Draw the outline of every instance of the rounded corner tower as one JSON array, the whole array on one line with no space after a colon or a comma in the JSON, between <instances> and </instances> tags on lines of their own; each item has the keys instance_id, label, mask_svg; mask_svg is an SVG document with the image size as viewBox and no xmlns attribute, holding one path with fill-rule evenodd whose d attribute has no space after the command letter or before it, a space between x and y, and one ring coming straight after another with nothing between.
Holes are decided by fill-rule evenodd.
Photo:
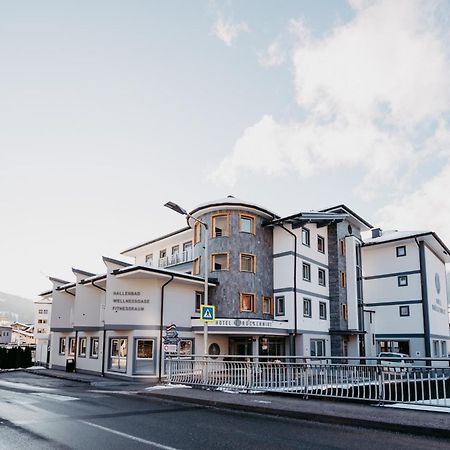
<instances>
[{"instance_id":1,"label":"rounded corner tower","mask_svg":"<svg viewBox=\"0 0 450 450\"><path fill-rule=\"evenodd\" d=\"M265 228L265 223L271 221L276 215L264 208L253 203L240 200L232 196L228 197L202 204L191 211L191 216L207 225L208 229L206 234L205 227L191 218L188 222L194 230L194 255L193 274L204 277L205 239L208 239L208 276L220 283L209 291L209 303L215 306L217 318L273 319L273 237L271 228Z\"/></svg>"}]
</instances>

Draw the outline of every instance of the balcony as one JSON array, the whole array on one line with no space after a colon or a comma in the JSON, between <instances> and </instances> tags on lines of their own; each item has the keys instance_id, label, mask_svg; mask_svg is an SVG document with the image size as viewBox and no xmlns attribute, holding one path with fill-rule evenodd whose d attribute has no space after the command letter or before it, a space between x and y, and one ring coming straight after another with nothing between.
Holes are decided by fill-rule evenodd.
<instances>
[{"instance_id":1,"label":"balcony","mask_svg":"<svg viewBox=\"0 0 450 450\"><path fill-rule=\"evenodd\" d=\"M163 268L170 266L179 264L189 262L193 260L193 253L192 249L190 249L185 251L173 254L159 259L158 267Z\"/></svg>"}]
</instances>

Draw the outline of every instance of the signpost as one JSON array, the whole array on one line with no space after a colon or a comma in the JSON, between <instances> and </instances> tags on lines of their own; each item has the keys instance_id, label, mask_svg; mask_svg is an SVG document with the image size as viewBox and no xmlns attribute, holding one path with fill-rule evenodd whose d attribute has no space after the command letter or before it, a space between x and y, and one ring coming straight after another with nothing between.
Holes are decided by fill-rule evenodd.
<instances>
[{"instance_id":1,"label":"signpost","mask_svg":"<svg viewBox=\"0 0 450 450\"><path fill-rule=\"evenodd\" d=\"M176 325L172 323L166 327L165 337L164 335L163 340L163 348L164 352L169 353L177 353L178 349L178 344L181 339L178 335L177 328L176 330Z\"/></svg>"},{"instance_id":2,"label":"signpost","mask_svg":"<svg viewBox=\"0 0 450 450\"><path fill-rule=\"evenodd\" d=\"M200 319L204 322L213 322L215 319L215 306L211 305L201 305L201 308L200 313L201 311Z\"/></svg>"}]
</instances>

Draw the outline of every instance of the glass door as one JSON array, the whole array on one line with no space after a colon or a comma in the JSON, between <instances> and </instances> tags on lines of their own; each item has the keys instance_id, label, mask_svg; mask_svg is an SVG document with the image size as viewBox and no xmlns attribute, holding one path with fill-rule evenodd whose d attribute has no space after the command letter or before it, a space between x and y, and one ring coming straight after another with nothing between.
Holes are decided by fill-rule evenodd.
<instances>
[{"instance_id":1,"label":"glass door","mask_svg":"<svg viewBox=\"0 0 450 450\"><path fill-rule=\"evenodd\" d=\"M128 338L114 338L110 340L110 358L109 369L113 371L122 372L126 372L127 362L127 356Z\"/></svg>"}]
</instances>

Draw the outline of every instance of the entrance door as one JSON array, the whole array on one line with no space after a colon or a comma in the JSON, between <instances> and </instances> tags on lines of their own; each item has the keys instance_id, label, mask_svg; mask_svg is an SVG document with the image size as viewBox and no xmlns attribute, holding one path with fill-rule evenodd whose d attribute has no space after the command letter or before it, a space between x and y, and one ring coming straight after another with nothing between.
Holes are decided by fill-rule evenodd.
<instances>
[{"instance_id":1,"label":"entrance door","mask_svg":"<svg viewBox=\"0 0 450 450\"><path fill-rule=\"evenodd\" d=\"M127 354L128 338L115 338L110 340L110 358L109 369L113 371L122 372L126 372L127 360Z\"/></svg>"},{"instance_id":2,"label":"entrance door","mask_svg":"<svg viewBox=\"0 0 450 450\"><path fill-rule=\"evenodd\" d=\"M234 355L243 356L247 356L252 355L252 338L230 338L230 344L229 346L230 350L230 354Z\"/></svg>"}]
</instances>

